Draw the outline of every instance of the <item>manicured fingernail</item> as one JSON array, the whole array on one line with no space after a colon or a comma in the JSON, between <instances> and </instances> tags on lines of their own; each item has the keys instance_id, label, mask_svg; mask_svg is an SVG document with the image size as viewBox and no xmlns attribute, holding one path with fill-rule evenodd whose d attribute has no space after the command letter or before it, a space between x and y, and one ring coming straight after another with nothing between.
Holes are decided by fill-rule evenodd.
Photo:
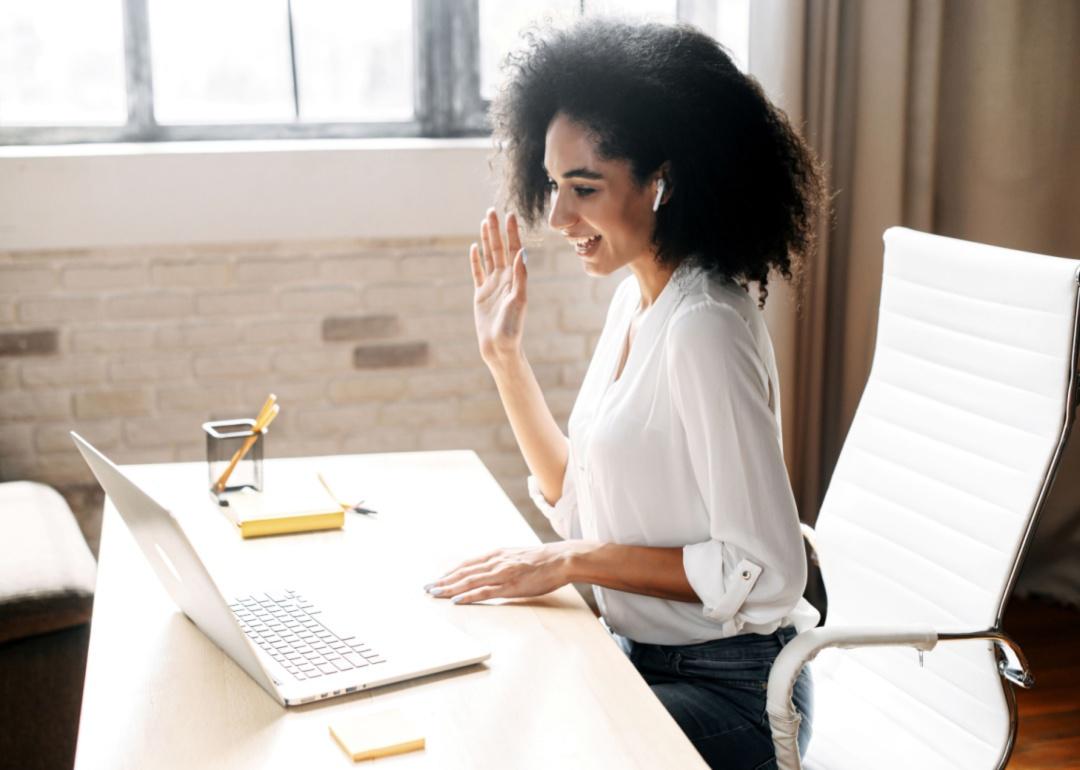
<instances>
[{"instance_id":1,"label":"manicured fingernail","mask_svg":"<svg viewBox=\"0 0 1080 770\"><path fill-rule=\"evenodd\" d=\"M441 587L433 587L428 590L428 594L436 596L441 595L445 589Z\"/></svg>"},{"instance_id":2,"label":"manicured fingernail","mask_svg":"<svg viewBox=\"0 0 1080 770\"><path fill-rule=\"evenodd\" d=\"M459 595L452 598L451 601L452 604L457 604L461 603L462 595Z\"/></svg>"},{"instance_id":3,"label":"manicured fingernail","mask_svg":"<svg viewBox=\"0 0 1080 770\"><path fill-rule=\"evenodd\" d=\"M423 586L423 591L428 592L433 588L435 584L434 583L430 583Z\"/></svg>"},{"instance_id":4,"label":"manicured fingernail","mask_svg":"<svg viewBox=\"0 0 1080 770\"><path fill-rule=\"evenodd\" d=\"M527 265L528 257L526 250L524 248L521 250L522 256L522 262Z\"/></svg>"}]
</instances>

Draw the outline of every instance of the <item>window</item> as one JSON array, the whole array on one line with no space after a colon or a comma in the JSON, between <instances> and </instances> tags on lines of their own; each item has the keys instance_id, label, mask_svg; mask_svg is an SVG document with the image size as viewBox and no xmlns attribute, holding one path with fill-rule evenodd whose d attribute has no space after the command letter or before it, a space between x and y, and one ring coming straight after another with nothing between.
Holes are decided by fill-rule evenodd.
<instances>
[{"instance_id":1,"label":"window","mask_svg":"<svg viewBox=\"0 0 1080 770\"><path fill-rule=\"evenodd\" d=\"M665 21L686 20L719 37L744 64L750 0L304 0L0 0L0 144L324 137L416 136L442 137L486 134L486 109L497 88L500 63L520 40L519 31L536 19L567 23L582 14L607 13Z\"/></svg>"}]
</instances>

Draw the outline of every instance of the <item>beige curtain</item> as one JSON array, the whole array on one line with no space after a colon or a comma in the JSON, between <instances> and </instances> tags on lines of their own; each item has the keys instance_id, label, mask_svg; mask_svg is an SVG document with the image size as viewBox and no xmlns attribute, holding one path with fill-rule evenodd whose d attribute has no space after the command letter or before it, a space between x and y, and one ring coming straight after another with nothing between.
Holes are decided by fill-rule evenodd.
<instances>
[{"instance_id":1,"label":"beige curtain","mask_svg":"<svg viewBox=\"0 0 1080 770\"><path fill-rule=\"evenodd\" d=\"M767 313L781 371L786 457L803 519L813 522L868 374L873 350L882 261L881 233L894 223L957 237L1062 256L1080 257L1080 218L1074 196L1080 175L1080 90L1074 77L1080 72L1080 3L1066 0L755 0L751 7L750 71L805 134L824 164L833 198L833 216L822 228L820 253L808 270L802 314L796 315L791 293L771 292ZM1080 450L1071 448L1039 531L1022 587L1080 603Z\"/></svg>"}]
</instances>

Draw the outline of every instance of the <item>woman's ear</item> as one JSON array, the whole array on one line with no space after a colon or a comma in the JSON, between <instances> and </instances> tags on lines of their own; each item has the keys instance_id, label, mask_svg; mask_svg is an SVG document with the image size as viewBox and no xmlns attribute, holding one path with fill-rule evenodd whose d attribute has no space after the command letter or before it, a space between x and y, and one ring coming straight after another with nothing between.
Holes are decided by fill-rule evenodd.
<instances>
[{"instance_id":1,"label":"woman's ear","mask_svg":"<svg viewBox=\"0 0 1080 770\"><path fill-rule=\"evenodd\" d=\"M671 185L669 180L670 178L670 164L666 161L658 168L658 175L655 182L656 190L655 196L652 208L654 212L658 211L659 206L667 202L670 198Z\"/></svg>"}]
</instances>

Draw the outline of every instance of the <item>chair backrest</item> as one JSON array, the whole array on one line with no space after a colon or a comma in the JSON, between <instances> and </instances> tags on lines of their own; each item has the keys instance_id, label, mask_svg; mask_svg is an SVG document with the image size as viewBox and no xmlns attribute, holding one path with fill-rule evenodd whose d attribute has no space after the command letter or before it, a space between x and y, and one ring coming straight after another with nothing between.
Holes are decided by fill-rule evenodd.
<instances>
[{"instance_id":1,"label":"chair backrest","mask_svg":"<svg viewBox=\"0 0 1080 770\"><path fill-rule=\"evenodd\" d=\"M876 344L871 372L815 525L828 601L827 625L928 625L939 631L977 631L997 627L1070 426L1076 370L1078 262L893 228L885 233L885 258ZM1000 729L1009 716L995 675L991 683L997 695L978 682L994 669L992 654L984 643L965 653L939 648L926 658L933 682L912 675L913 651L861 651L855 655L862 674L848 673L849 686L874 687L895 701L890 719L903 723L904 733L932 746L930 766L993 766L969 760L1002 751ZM978 692L991 717L965 699Z\"/></svg>"}]
</instances>

